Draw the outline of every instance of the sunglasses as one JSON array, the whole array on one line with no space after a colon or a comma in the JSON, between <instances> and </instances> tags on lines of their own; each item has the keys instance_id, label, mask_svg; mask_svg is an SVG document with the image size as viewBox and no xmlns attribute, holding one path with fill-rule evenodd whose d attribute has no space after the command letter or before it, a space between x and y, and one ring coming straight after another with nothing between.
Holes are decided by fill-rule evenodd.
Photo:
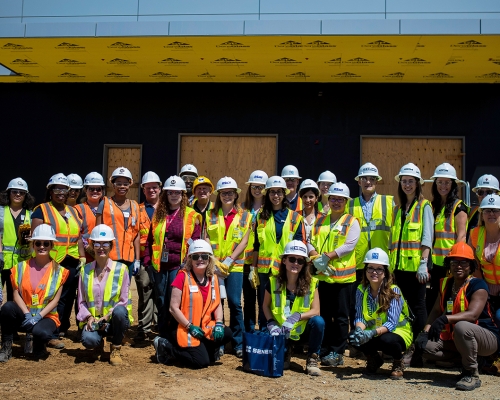
<instances>
[{"instance_id":1,"label":"sunglasses","mask_svg":"<svg viewBox=\"0 0 500 400\"><path fill-rule=\"evenodd\" d=\"M270 197L275 196L280 196L278 197L284 196L284 192L280 190L276 191L272 190L268 192Z\"/></svg>"},{"instance_id":2,"label":"sunglasses","mask_svg":"<svg viewBox=\"0 0 500 400\"><path fill-rule=\"evenodd\" d=\"M250 189L262 191L265 187L266 186L260 185L251 185L250 187L252 188Z\"/></svg>"},{"instance_id":3,"label":"sunglasses","mask_svg":"<svg viewBox=\"0 0 500 400\"><path fill-rule=\"evenodd\" d=\"M11 189L11 193L15 195L19 195L23 196L26 195L26 191L18 190Z\"/></svg>"},{"instance_id":4,"label":"sunglasses","mask_svg":"<svg viewBox=\"0 0 500 400\"><path fill-rule=\"evenodd\" d=\"M98 249L102 248L105 249L109 249L111 245L109 242L101 243L97 242L94 242L93 245L94 249Z\"/></svg>"},{"instance_id":5,"label":"sunglasses","mask_svg":"<svg viewBox=\"0 0 500 400\"><path fill-rule=\"evenodd\" d=\"M47 241L35 241L34 244L36 247L41 247L42 245L46 248L50 246L51 242Z\"/></svg>"},{"instance_id":6,"label":"sunglasses","mask_svg":"<svg viewBox=\"0 0 500 400\"><path fill-rule=\"evenodd\" d=\"M192 176L183 176L182 179L185 183L187 182L191 182L191 183L195 181L196 179L196 177Z\"/></svg>"},{"instance_id":7,"label":"sunglasses","mask_svg":"<svg viewBox=\"0 0 500 400\"><path fill-rule=\"evenodd\" d=\"M207 254L194 254L191 256L192 260L197 261L201 258L201 260L207 261L209 259L209 255Z\"/></svg>"},{"instance_id":8,"label":"sunglasses","mask_svg":"<svg viewBox=\"0 0 500 400\"><path fill-rule=\"evenodd\" d=\"M231 197L235 195L237 193L233 191L229 191L227 192L220 192L221 197Z\"/></svg>"},{"instance_id":9,"label":"sunglasses","mask_svg":"<svg viewBox=\"0 0 500 400\"><path fill-rule=\"evenodd\" d=\"M166 191L167 195L174 196L179 196L183 193L180 191L176 191L168 190Z\"/></svg>"},{"instance_id":10,"label":"sunglasses","mask_svg":"<svg viewBox=\"0 0 500 400\"><path fill-rule=\"evenodd\" d=\"M484 209L482 210L484 214L496 214L500 212L500 209Z\"/></svg>"},{"instance_id":11,"label":"sunglasses","mask_svg":"<svg viewBox=\"0 0 500 400\"><path fill-rule=\"evenodd\" d=\"M373 183L377 181L377 178L375 177L364 176L359 179L363 182L368 182Z\"/></svg>"},{"instance_id":12,"label":"sunglasses","mask_svg":"<svg viewBox=\"0 0 500 400\"><path fill-rule=\"evenodd\" d=\"M285 182L294 182L298 180L297 178L284 178Z\"/></svg>"},{"instance_id":13,"label":"sunglasses","mask_svg":"<svg viewBox=\"0 0 500 400\"><path fill-rule=\"evenodd\" d=\"M367 270L368 273L377 273L375 274L380 275L384 274L385 270L386 269L380 268L378 268L368 267Z\"/></svg>"},{"instance_id":14,"label":"sunglasses","mask_svg":"<svg viewBox=\"0 0 500 400\"><path fill-rule=\"evenodd\" d=\"M299 258L291 256L287 257L287 258L292 264L297 263L299 265L304 265L306 262L307 261L303 258Z\"/></svg>"},{"instance_id":15,"label":"sunglasses","mask_svg":"<svg viewBox=\"0 0 500 400\"><path fill-rule=\"evenodd\" d=\"M329 198L329 202L334 203L339 203L339 204L344 202L347 199L343 198Z\"/></svg>"},{"instance_id":16,"label":"sunglasses","mask_svg":"<svg viewBox=\"0 0 500 400\"><path fill-rule=\"evenodd\" d=\"M467 260L462 260L458 261L455 260L451 261L450 262L450 267L456 267L460 265L463 268L468 267L470 264L471 263Z\"/></svg>"},{"instance_id":17,"label":"sunglasses","mask_svg":"<svg viewBox=\"0 0 500 400\"><path fill-rule=\"evenodd\" d=\"M60 189L54 188L56 189L52 189L52 192L55 194L68 194L69 190L67 189Z\"/></svg>"},{"instance_id":18,"label":"sunglasses","mask_svg":"<svg viewBox=\"0 0 500 400\"><path fill-rule=\"evenodd\" d=\"M481 196L490 195L496 192L492 190L488 190L480 189L476 191L477 195Z\"/></svg>"},{"instance_id":19,"label":"sunglasses","mask_svg":"<svg viewBox=\"0 0 500 400\"><path fill-rule=\"evenodd\" d=\"M102 188L100 187L88 187L87 190L91 192L102 192Z\"/></svg>"}]
</instances>

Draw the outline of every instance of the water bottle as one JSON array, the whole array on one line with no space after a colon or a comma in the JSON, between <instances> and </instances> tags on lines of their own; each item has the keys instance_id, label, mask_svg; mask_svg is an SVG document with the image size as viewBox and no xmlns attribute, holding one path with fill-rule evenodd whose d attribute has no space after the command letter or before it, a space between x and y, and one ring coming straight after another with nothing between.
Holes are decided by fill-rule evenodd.
<instances>
[{"instance_id":1,"label":"water bottle","mask_svg":"<svg viewBox=\"0 0 500 400\"><path fill-rule=\"evenodd\" d=\"M29 354L31 354L33 351L33 334L31 333L27 333L26 336L24 349L24 353Z\"/></svg>"}]
</instances>

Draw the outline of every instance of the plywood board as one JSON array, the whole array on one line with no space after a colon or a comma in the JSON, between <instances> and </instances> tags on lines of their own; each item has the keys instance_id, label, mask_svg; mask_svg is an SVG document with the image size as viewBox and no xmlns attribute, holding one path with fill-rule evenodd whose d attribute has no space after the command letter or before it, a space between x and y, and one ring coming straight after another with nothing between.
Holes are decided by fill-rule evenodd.
<instances>
[{"instance_id":1,"label":"plywood board","mask_svg":"<svg viewBox=\"0 0 500 400\"><path fill-rule=\"evenodd\" d=\"M104 177L107 182L107 195L110 196L115 192L109 180L109 178L115 169L123 166L129 169L132 175L134 182L129 191L128 197L135 200L139 200L139 191L141 159L141 149L137 147L132 148L130 147L108 147L107 162L107 175Z\"/></svg>"},{"instance_id":2,"label":"plywood board","mask_svg":"<svg viewBox=\"0 0 500 400\"><path fill-rule=\"evenodd\" d=\"M462 165L463 159L462 138L453 138L383 137L362 137L362 150L361 163L372 162L379 169L379 173L383 180L378 184L377 192L383 194L392 194L397 200L397 183L394 178L398 173L401 167L411 161L420 168L423 179L429 179L433 174L435 169L439 164L447 162L455 167L459 178L463 178ZM432 200L431 183L425 183L424 188L424 195L427 199Z\"/></svg>"}]
</instances>

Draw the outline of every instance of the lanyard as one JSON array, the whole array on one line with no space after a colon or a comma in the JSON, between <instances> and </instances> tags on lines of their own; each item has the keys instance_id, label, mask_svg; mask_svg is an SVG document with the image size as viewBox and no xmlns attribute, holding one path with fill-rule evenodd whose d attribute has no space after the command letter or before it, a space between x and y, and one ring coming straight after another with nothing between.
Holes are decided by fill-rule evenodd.
<instances>
[{"instance_id":1,"label":"lanyard","mask_svg":"<svg viewBox=\"0 0 500 400\"><path fill-rule=\"evenodd\" d=\"M180 209L180 206L176 211L172 216L172 217L167 216L166 221L165 232L167 232L170 225L173 220L174 220L178 213Z\"/></svg>"}]
</instances>

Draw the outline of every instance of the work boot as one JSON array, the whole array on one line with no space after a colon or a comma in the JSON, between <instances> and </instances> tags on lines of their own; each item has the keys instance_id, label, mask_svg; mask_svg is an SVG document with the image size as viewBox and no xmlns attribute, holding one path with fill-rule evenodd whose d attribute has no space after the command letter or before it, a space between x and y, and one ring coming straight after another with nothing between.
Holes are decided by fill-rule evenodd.
<instances>
[{"instance_id":1,"label":"work boot","mask_svg":"<svg viewBox=\"0 0 500 400\"><path fill-rule=\"evenodd\" d=\"M153 343L155 349L157 361L162 364L168 365L172 364L175 359L172 353L172 346L170 342L165 338L159 336L155 336Z\"/></svg>"},{"instance_id":2,"label":"work boot","mask_svg":"<svg viewBox=\"0 0 500 400\"><path fill-rule=\"evenodd\" d=\"M12 356L12 340L3 340L2 342L2 346L0 350L0 362L7 362Z\"/></svg>"},{"instance_id":3,"label":"work boot","mask_svg":"<svg viewBox=\"0 0 500 400\"><path fill-rule=\"evenodd\" d=\"M123 361L121 357L120 352L122 346L120 345L116 345L110 344L110 353L111 351L110 358L110 364L113 366L118 366L123 364Z\"/></svg>"},{"instance_id":4,"label":"work boot","mask_svg":"<svg viewBox=\"0 0 500 400\"><path fill-rule=\"evenodd\" d=\"M49 355L49 354L46 349L46 345L44 344L38 344L40 345L35 345L33 350L32 357L39 359L46 359Z\"/></svg>"},{"instance_id":5,"label":"work boot","mask_svg":"<svg viewBox=\"0 0 500 400\"><path fill-rule=\"evenodd\" d=\"M481 386L481 381L479 378L478 370L469 370L463 369L461 376L462 377L456 384L456 390L470 391Z\"/></svg>"},{"instance_id":6,"label":"work boot","mask_svg":"<svg viewBox=\"0 0 500 400\"><path fill-rule=\"evenodd\" d=\"M318 365L319 355L315 353L314 353L310 355L309 355L306 362L306 372L308 375L315 376L319 376L321 375L321 371Z\"/></svg>"},{"instance_id":7,"label":"work boot","mask_svg":"<svg viewBox=\"0 0 500 400\"><path fill-rule=\"evenodd\" d=\"M328 366L336 367L344 364L343 355L344 354L339 354L335 352L329 352L327 355L321 358L321 365Z\"/></svg>"},{"instance_id":8,"label":"work boot","mask_svg":"<svg viewBox=\"0 0 500 400\"><path fill-rule=\"evenodd\" d=\"M403 377L404 366L403 361L402 359L398 360L393 360L392 368L391 370L390 379L397 380L402 379Z\"/></svg>"},{"instance_id":9,"label":"work boot","mask_svg":"<svg viewBox=\"0 0 500 400\"><path fill-rule=\"evenodd\" d=\"M60 349L58 350L65 348L65 345L63 341L59 339L51 339L47 344L47 345L49 348Z\"/></svg>"},{"instance_id":10,"label":"work boot","mask_svg":"<svg viewBox=\"0 0 500 400\"><path fill-rule=\"evenodd\" d=\"M384 362L382 358L378 352L374 353L376 354L367 355L367 363L365 369L363 370L363 374L368 375L372 375L376 374L377 370L382 366Z\"/></svg>"},{"instance_id":11,"label":"work boot","mask_svg":"<svg viewBox=\"0 0 500 400\"><path fill-rule=\"evenodd\" d=\"M292 354L291 347L289 347L286 351L284 355L284 370L286 370L290 369L291 357L291 352Z\"/></svg>"}]
</instances>

